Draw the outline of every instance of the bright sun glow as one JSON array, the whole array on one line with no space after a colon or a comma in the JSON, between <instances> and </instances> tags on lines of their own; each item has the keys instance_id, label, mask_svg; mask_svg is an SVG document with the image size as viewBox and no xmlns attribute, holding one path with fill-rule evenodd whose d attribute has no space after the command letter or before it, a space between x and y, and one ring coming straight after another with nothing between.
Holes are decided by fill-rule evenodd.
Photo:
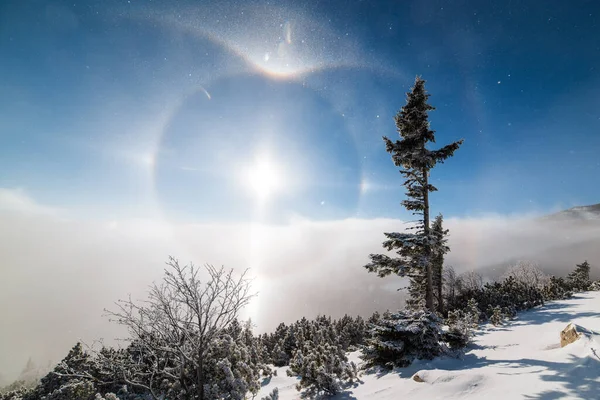
<instances>
[{"instance_id":1,"label":"bright sun glow","mask_svg":"<svg viewBox=\"0 0 600 400\"><path fill-rule=\"evenodd\" d=\"M250 190L252 191L259 200L264 201L268 200L274 194L282 188L282 182L281 169L279 165L265 157L261 157L252 165L248 167L245 172L245 181Z\"/></svg>"}]
</instances>

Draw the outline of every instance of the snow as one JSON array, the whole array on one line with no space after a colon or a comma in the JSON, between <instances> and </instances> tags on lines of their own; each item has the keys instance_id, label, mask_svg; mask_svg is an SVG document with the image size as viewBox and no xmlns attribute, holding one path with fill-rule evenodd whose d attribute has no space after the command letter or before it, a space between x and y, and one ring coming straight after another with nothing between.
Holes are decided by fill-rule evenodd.
<instances>
[{"instance_id":1,"label":"snow","mask_svg":"<svg viewBox=\"0 0 600 400\"><path fill-rule=\"evenodd\" d=\"M418 361L409 367L386 373L362 373L358 382L333 399L445 399L503 399L535 399L544 400L567 399L600 399L600 292L587 292L568 300L549 303L542 307L519 314L517 318L498 327L487 325L477 332L474 341L460 358L445 357L429 361ZM301 399L300 393L293 387L297 379L288 377L285 372L288 367L278 368L278 375L262 388L257 398L265 397L274 387L278 387L281 400ZM578 341L563 348L560 347L560 332L571 322L586 330ZM360 363L359 352L349 353L350 360ZM416 372L425 382L416 382L411 378Z\"/></svg>"}]
</instances>

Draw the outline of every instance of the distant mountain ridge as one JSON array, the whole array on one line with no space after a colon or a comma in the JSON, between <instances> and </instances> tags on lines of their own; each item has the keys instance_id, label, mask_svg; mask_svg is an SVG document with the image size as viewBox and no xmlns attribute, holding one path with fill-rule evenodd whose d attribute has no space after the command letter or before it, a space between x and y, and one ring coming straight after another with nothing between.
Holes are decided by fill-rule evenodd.
<instances>
[{"instance_id":1,"label":"distant mountain ridge","mask_svg":"<svg viewBox=\"0 0 600 400\"><path fill-rule=\"evenodd\" d=\"M600 203L597 204L584 206L579 206L573 207L544 217L541 219L574 219L578 220L585 219L600 219Z\"/></svg>"},{"instance_id":2,"label":"distant mountain ridge","mask_svg":"<svg viewBox=\"0 0 600 400\"><path fill-rule=\"evenodd\" d=\"M564 242L552 244L542 250L523 251L519 254L513 254L500 263L483 265L479 271L487 278L496 279L506 270L509 265L513 265L520 260L536 261L545 272L559 276L564 276L574 268L576 263L588 260L592 266L591 273L592 278L596 279L600 278L600 203L591 205L574 207L532 220L533 224L537 224L548 232L555 233L558 238L564 235ZM535 241L535 236L530 239Z\"/></svg>"}]
</instances>

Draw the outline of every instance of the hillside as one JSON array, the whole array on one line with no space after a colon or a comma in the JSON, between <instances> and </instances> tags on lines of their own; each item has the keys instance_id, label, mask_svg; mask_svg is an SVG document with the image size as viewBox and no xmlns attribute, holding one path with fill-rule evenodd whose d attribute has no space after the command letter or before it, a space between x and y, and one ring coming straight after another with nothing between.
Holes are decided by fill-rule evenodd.
<instances>
[{"instance_id":1,"label":"hillside","mask_svg":"<svg viewBox=\"0 0 600 400\"><path fill-rule=\"evenodd\" d=\"M477 335L473 343L461 359L448 358L417 362L410 367L385 374L362 374L361 382L335 398L340 399L487 399L537 399L541 400L562 399L594 399L600 397L600 292L587 292L568 300L553 302L537 309L519 314L518 318L500 327L486 325ZM287 377L284 368L278 368L278 375L262 388L257 399L267 395L274 387L279 387L281 400L301 399L294 387L295 378ZM570 321L591 331L572 345L561 348L559 333ZM418 383L409 378L417 372L426 382ZM359 363L358 353L351 353L351 358Z\"/></svg>"},{"instance_id":2,"label":"hillside","mask_svg":"<svg viewBox=\"0 0 600 400\"><path fill-rule=\"evenodd\" d=\"M562 276L572 269L575 262L587 260L592 264L591 277L595 279L600 279L600 248L597 243L600 236L600 204L586 206L579 206L531 220L515 227L515 231L510 233L511 237L499 237L514 244L510 247L512 252L499 262L483 264L478 267L478 272L490 279L495 280L501 276L509 265L513 265L520 260L527 260L537 262L545 272L553 275ZM532 232L526 235L518 232Z\"/></svg>"},{"instance_id":3,"label":"hillside","mask_svg":"<svg viewBox=\"0 0 600 400\"><path fill-rule=\"evenodd\" d=\"M547 219L564 219L595 220L600 219L600 203L592 205L573 207L545 217Z\"/></svg>"}]
</instances>

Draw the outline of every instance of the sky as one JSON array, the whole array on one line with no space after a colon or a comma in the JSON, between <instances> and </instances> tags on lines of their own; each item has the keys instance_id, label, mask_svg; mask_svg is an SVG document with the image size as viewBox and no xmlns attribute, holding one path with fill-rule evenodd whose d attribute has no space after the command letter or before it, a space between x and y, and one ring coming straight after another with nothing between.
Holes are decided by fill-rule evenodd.
<instances>
[{"instance_id":1,"label":"sky","mask_svg":"<svg viewBox=\"0 0 600 400\"><path fill-rule=\"evenodd\" d=\"M600 187L590 184L600 171L596 150L600 144L600 101L597 95L600 84L599 6L594 1L479 4L475 2L343 2L284 2L30 1L4 1L0 7L0 91L0 187L23 189L42 203L67 208L86 216L134 215L144 217L160 214L173 219L216 222L263 219L284 221L295 215L321 220L349 217L405 217L398 204L403 195L400 178L383 146L381 136L397 136L392 118L403 104L416 74L426 79L433 106L431 121L439 146L464 137L465 143L455 157L431 173L440 190L432 199L434 209L449 216L546 210L599 202ZM268 195L258 195L247 183L255 170L277 175ZM269 211L256 214L257 203L267 203Z\"/></svg>"},{"instance_id":2,"label":"sky","mask_svg":"<svg viewBox=\"0 0 600 400\"><path fill-rule=\"evenodd\" d=\"M581 240L599 232L563 226L559 234L521 221L574 206L599 203L600 102L600 5L593 1L493 2L245 1L10 1L0 1L0 194L1 304L12 304L9 322L0 335L0 359L26 360L25 347L39 359L61 357L76 338L110 337L113 332L101 320L102 309L129 292L141 294L151 280L159 278L168 253L201 264L205 262L255 270L260 301L250 313L265 330L280 321L320 312L339 313L352 301L352 310L367 312L396 305L398 281L378 279L362 270L370 252L378 251L384 230L395 230L413 217L399 206L404 197L401 178L380 137L398 138L393 121L417 75L424 77L435 111L430 113L431 127L436 131L437 147L465 138L455 156L433 170L430 177L439 190L431 196L433 213L443 213L452 231L451 261L462 270L501 263L506 259ZM11 375L20 364L2 365Z\"/></svg>"}]
</instances>

